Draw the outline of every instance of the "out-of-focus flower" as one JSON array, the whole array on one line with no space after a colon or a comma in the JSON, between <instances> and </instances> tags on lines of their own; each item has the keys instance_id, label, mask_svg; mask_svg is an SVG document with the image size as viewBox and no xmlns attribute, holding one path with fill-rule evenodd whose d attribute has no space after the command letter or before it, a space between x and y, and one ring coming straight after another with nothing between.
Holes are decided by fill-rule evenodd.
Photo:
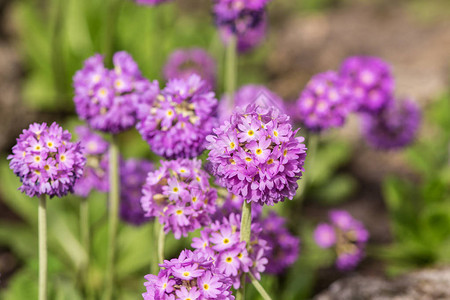
<instances>
[{"instance_id":1,"label":"out-of-focus flower","mask_svg":"<svg viewBox=\"0 0 450 300\"><path fill-rule=\"evenodd\" d=\"M83 176L77 180L74 186L74 194L83 197L88 197L88 196L92 190L97 190L102 192L106 192L109 190L108 171L108 153L109 143L106 141L99 135L93 132L87 126L79 126L74 129L83 148L85 157L86 157L87 161L83 171Z\"/></svg>"},{"instance_id":2,"label":"out-of-focus flower","mask_svg":"<svg viewBox=\"0 0 450 300\"><path fill-rule=\"evenodd\" d=\"M75 183L83 174L83 170L86 160L79 142L75 143L71 142L71 134L55 123L48 127L46 123L39 124L33 122L28 129L24 129L17 140L17 144L12 149L13 154L8 156L10 163L10 167L20 179L23 184L18 189L31 197L45 195L61 197L72 191Z\"/></svg>"},{"instance_id":3,"label":"out-of-focus flower","mask_svg":"<svg viewBox=\"0 0 450 300\"><path fill-rule=\"evenodd\" d=\"M284 103L282 98L264 86L262 85L256 85L251 84L243 86L237 90L234 96L234 104L232 106L228 96L223 96L219 103L218 110L219 121L222 122L229 119L232 114L235 107L239 107L246 108L250 104L255 104L261 107L268 108L273 106L278 109L283 113L287 113Z\"/></svg>"},{"instance_id":4,"label":"out-of-focus flower","mask_svg":"<svg viewBox=\"0 0 450 300\"><path fill-rule=\"evenodd\" d=\"M361 112L376 113L383 109L390 104L394 87L394 81L390 66L380 58L367 56L354 56L346 59L342 64L340 70L340 75L349 89L352 101L356 103L356 109Z\"/></svg>"},{"instance_id":5,"label":"out-of-focus flower","mask_svg":"<svg viewBox=\"0 0 450 300\"><path fill-rule=\"evenodd\" d=\"M206 256L200 251L183 250L178 258L166 260L160 265L161 269L157 276L150 274L145 276L146 281L144 284L146 288L146 292L142 294L144 300L151 300L202 299L207 300L211 299L226 300L234 300L231 291L231 280L217 269L212 259Z\"/></svg>"},{"instance_id":6,"label":"out-of-focus flower","mask_svg":"<svg viewBox=\"0 0 450 300\"><path fill-rule=\"evenodd\" d=\"M364 256L364 252L365 246L369 238L369 234L362 223L351 216L347 211L339 210L332 210L329 214L331 224L323 223L318 225L314 233L314 238L319 247L324 248L334 247L337 255L336 262L337 269L348 270L355 268Z\"/></svg>"},{"instance_id":7,"label":"out-of-focus flower","mask_svg":"<svg viewBox=\"0 0 450 300\"><path fill-rule=\"evenodd\" d=\"M211 91L207 83L195 74L191 74L188 79L173 79L169 81L165 89L157 96L153 98L151 103L140 104L139 113L140 122L136 126L145 141L146 140L156 154L160 155L168 159L183 158L192 158L198 156L205 148L205 137L212 132L212 128L216 125L216 119L214 116L217 105L214 92Z\"/></svg>"},{"instance_id":8,"label":"out-of-focus flower","mask_svg":"<svg viewBox=\"0 0 450 300\"><path fill-rule=\"evenodd\" d=\"M402 101L396 101L390 106L386 108L377 115L362 114L362 131L368 143L375 148L380 149L396 149L404 147L412 143L420 126L421 116L420 110L417 104L409 100Z\"/></svg>"},{"instance_id":9,"label":"out-of-focus flower","mask_svg":"<svg viewBox=\"0 0 450 300\"><path fill-rule=\"evenodd\" d=\"M243 109L238 107L234 114L220 128L214 129L214 134L207 137L209 153L208 159L211 163L211 170L218 179L219 184L227 188L230 193L250 201L260 204L272 205L287 198L292 199L298 186L297 182L302 175L304 162L306 155L306 150L303 137L294 137L298 130L293 130L287 115L283 114L277 109L273 107L262 107L252 104Z\"/></svg>"},{"instance_id":10,"label":"out-of-focus flower","mask_svg":"<svg viewBox=\"0 0 450 300\"><path fill-rule=\"evenodd\" d=\"M250 272L258 279L260 279L260 273L264 272L266 266L268 261L264 254L267 249L267 242L259 237L261 230L261 225L253 221L251 229L252 234L251 238L250 245L246 245L246 241L240 242L240 215L231 214L228 218L225 218L221 221L216 221L208 227L204 228L200 233L201 237L197 238L193 238L191 246L213 260L216 268L223 274L232 279L234 288L239 289L241 274Z\"/></svg>"},{"instance_id":11,"label":"out-of-focus flower","mask_svg":"<svg viewBox=\"0 0 450 300\"><path fill-rule=\"evenodd\" d=\"M145 160L130 159L121 162L120 169L121 191L120 213L120 217L126 222L133 225L140 225L150 220L150 218L145 216L145 213L140 203L140 200L142 196L142 188L146 180L146 177L149 172L153 170L153 166L149 161Z\"/></svg>"},{"instance_id":12,"label":"out-of-focus flower","mask_svg":"<svg viewBox=\"0 0 450 300\"><path fill-rule=\"evenodd\" d=\"M190 49L179 49L173 52L169 57L164 68L164 76L166 80L177 78L182 79L188 79L191 74L197 74L213 88L215 86L216 78L216 62L206 51L200 48L194 48Z\"/></svg>"},{"instance_id":13,"label":"out-of-focus flower","mask_svg":"<svg viewBox=\"0 0 450 300\"><path fill-rule=\"evenodd\" d=\"M143 195L141 199L141 204L143 209L148 217L157 217L160 223L164 225L164 229L165 233L172 231L177 239L203 226L208 225L211 221L210 215L214 213L216 209L217 192L209 184L209 177L207 173L201 169L201 161L197 159L192 160L186 159L179 159L171 161L161 161L161 167L157 170L148 174L146 182L143 188Z\"/></svg>"},{"instance_id":14,"label":"out-of-focus flower","mask_svg":"<svg viewBox=\"0 0 450 300\"><path fill-rule=\"evenodd\" d=\"M137 4L144 5L154 6L162 3L171 1L173 0L135 0Z\"/></svg>"},{"instance_id":15,"label":"out-of-focus flower","mask_svg":"<svg viewBox=\"0 0 450 300\"><path fill-rule=\"evenodd\" d=\"M269 260L265 272L273 274L279 274L284 272L288 268L295 263L298 257L300 249L300 240L291 234L286 227L286 220L272 211L268 216L261 221L262 230L259 236L267 242L268 247L263 255Z\"/></svg>"},{"instance_id":16,"label":"out-of-focus flower","mask_svg":"<svg viewBox=\"0 0 450 300\"><path fill-rule=\"evenodd\" d=\"M97 54L87 59L84 64L84 67L75 74L74 79L75 96L74 99L76 110L80 118L87 121L92 128L102 131L115 134L135 126L136 122L136 111L138 103L150 101L158 87L157 81L151 83L141 75L136 63L127 52L116 52L113 58L114 65L114 69L110 70L105 67L103 63L103 56Z\"/></svg>"},{"instance_id":17,"label":"out-of-focus flower","mask_svg":"<svg viewBox=\"0 0 450 300\"><path fill-rule=\"evenodd\" d=\"M346 89L341 79L337 73L333 71L328 71L316 75L310 80L305 88L301 93L296 105L296 111L294 114L298 120L304 124L309 130L319 132L330 128L342 126L345 122L348 114L355 108L349 97L348 89Z\"/></svg>"}]
</instances>

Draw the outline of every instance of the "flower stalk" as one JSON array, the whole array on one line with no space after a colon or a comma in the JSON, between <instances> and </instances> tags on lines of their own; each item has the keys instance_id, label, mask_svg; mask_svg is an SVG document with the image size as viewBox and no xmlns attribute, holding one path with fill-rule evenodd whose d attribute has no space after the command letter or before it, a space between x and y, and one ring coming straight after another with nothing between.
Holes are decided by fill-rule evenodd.
<instances>
[{"instance_id":1,"label":"flower stalk","mask_svg":"<svg viewBox=\"0 0 450 300\"><path fill-rule=\"evenodd\" d=\"M156 220L155 223L157 223L156 227L159 232L158 237L158 259L161 264L164 260L164 255L165 239L164 226L158 222Z\"/></svg>"},{"instance_id":2,"label":"flower stalk","mask_svg":"<svg viewBox=\"0 0 450 300\"><path fill-rule=\"evenodd\" d=\"M44 194L39 197L38 220L39 242L39 300L47 300L47 262L48 258L47 253L47 224L46 201L47 196Z\"/></svg>"},{"instance_id":3,"label":"flower stalk","mask_svg":"<svg viewBox=\"0 0 450 300\"><path fill-rule=\"evenodd\" d=\"M250 244L251 234L251 202L244 201L242 209L241 221L240 238L240 242L245 241L248 246ZM241 300L245 299L245 274L243 274L241 278L241 286L239 290L237 291L237 295L236 300Z\"/></svg>"}]
</instances>

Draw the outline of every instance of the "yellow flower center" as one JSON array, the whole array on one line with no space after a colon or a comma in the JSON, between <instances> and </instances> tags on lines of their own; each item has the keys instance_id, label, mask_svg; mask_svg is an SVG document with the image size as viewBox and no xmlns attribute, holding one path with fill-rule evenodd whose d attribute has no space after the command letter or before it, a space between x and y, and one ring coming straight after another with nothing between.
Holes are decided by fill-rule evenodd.
<instances>
[{"instance_id":1,"label":"yellow flower center","mask_svg":"<svg viewBox=\"0 0 450 300\"><path fill-rule=\"evenodd\" d=\"M36 145L35 148L35 150L39 151L41 148L39 145ZM24 153L25 153L25 152L24 151Z\"/></svg>"},{"instance_id":2,"label":"yellow flower center","mask_svg":"<svg viewBox=\"0 0 450 300\"><path fill-rule=\"evenodd\" d=\"M179 191L178 187L174 187L173 190L173 192L177 193Z\"/></svg>"},{"instance_id":3,"label":"yellow flower center","mask_svg":"<svg viewBox=\"0 0 450 300\"><path fill-rule=\"evenodd\" d=\"M223 240L223 244L227 244L231 241L227 238L226 238Z\"/></svg>"},{"instance_id":4,"label":"yellow flower center","mask_svg":"<svg viewBox=\"0 0 450 300\"><path fill-rule=\"evenodd\" d=\"M106 89L105 88L101 88L99 92L101 96L105 96L107 93Z\"/></svg>"},{"instance_id":5,"label":"yellow flower center","mask_svg":"<svg viewBox=\"0 0 450 300\"><path fill-rule=\"evenodd\" d=\"M122 86L123 84L124 83L120 80L116 80L115 83L116 87L118 87L118 88Z\"/></svg>"},{"instance_id":6,"label":"yellow flower center","mask_svg":"<svg viewBox=\"0 0 450 300\"><path fill-rule=\"evenodd\" d=\"M236 164L235 160L234 159L230 159L230 163L234 165Z\"/></svg>"},{"instance_id":7,"label":"yellow flower center","mask_svg":"<svg viewBox=\"0 0 450 300\"><path fill-rule=\"evenodd\" d=\"M169 117L173 115L173 111L171 110L167 110L166 114L168 115L166 116L170 116Z\"/></svg>"},{"instance_id":8,"label":"yellow flower center","mask_svg":"<svg viewBox=\"0 0 450 300\"><path fill-rule=\"evenodd\" d=\"M183 273L183 275L184 277L188 277L190 274L191 273L187 271Z\"/></svg>"},{"instance_id":9,"label":"yellow flower center","mask_svg":"<svg viewBox=\"0 0 450 300\"><path fill-rule=\"evenodd\" d=\"M237 257L240 259L243 257L242 253L239 253Z\"/></svg>"},{"instance_id":10,"label":"yellow flower center","mask_svg":"<svg viewBox=\"0 0 450 300\"><path fill-rule=\"evenodd\" d=\"M66 159L65 155L61 155L60 157L60 161L64 162Z\"/></svg>"},{"instance_id":11,"label":"yellow flower center","mask_svg":"<svg viewBox=\"0 0 450 300\"><path fill-rule=\"evenodd\" d=\"M49 147L53 147L53 143L52 142L48 142L47 145Z\"/></svg>"},{"instance_id":12,"label":"yellow flower center","mask_svg":"<svg viewBox=\"0 0 450 300\"><path fill-rule=\"evenodd\" d=\"M274 160L273 159L269 159L267 162L269 165L274 163Z\"/></svg>"},{"instance_id":13,"label":"yellow flower center","mask_svg":"<svg viewBox=\"0 0 450 300\"><path fill-rule=\"evenodd\" d=\"M231 257L227 257L226 260L227 263L231 263L233 260L233 258Z\"/></svg>"},{"instance_id":14,"label":"yellow flower center","mask_svg":"<svg viewBox=\"0 0 450 300\"><path fill-rule=\"evenodd\" d=\"M278 132L274 130L273 133L273 134L276 138L278 136Z\"/></svg>"},{"instance_id":15,"label":"yellow flower center","mask_svg":"<svg viewBox=\"0 0 450 300\"><path fill-rule=\"evenodd\" d=\"M35 156L34 158L35 162L40 162L41 158L40 156Z\"/></svg>"},{"instance_id":16,"label":"yellow flower center","mask_svg":"<svg viewBox=\"0 0 450 300\"><path fill-rule=\"evenodd\" d=\"M192 199L193 202L196 202L197 201L197 197L194 196Z\"/></svg>"},{"instance_id":17,"label":"yellow flower center","mask_svg":"<svg viewBox=\"0 0 450 300\"><path fill-rule=\"evenodd\" d=\"M252 158L251 157L247 157L244 159L248 162L251 162L252 160Z\"/></svg>"},{"instance_id":18,"label":"yellow flower center","mask_svg":"<svg viewBox=\"0 0 450 300\"><path fill-rule=\"evenodd\" d=\"M49 165L45 165L44 168L47 172L50 168L50 166Z\"/></svg>"},{"instance_id":19,"label":"yellow flower center","mask_svg":"<svg viewBox=\"0 0 450 300\"><path fill-rule=\"evenodd\" d=\"M288 151L287 150L286 148L283 153L284 156L286 156Z\"/></svg>"},{"instance_id":20,"label":"yellow flower center","mask_svg":"<svg viewBox=\"0 0 450 300\"><path fill-rule=\"evenodd\" d=\"M258 148L258 150L257 148L255 152L257 155L261 155L262 153L262 149Z\"/></svg>"},{"instance_id":21,"label":"yellow flower center","mask_svg":"<svg viewBox=\"0 0 450 300\"><path fill-rule=\"evenodd\" d=\"M184 212L181 210L177 210L176 213L178 215L180 215Z\"/></svg>"},{"instance_id":22,"label":"yellow flower center","mask_svg":"<svg viewBox=\"0 0 450 300\"><path fill-rule=\"evenodd\" d=\"M254 135L254 131L252 130L250 130L247 132L248 136L253 136Z\"/></svg>"},{"instance_id":23,"label":"yellow flower center","mask_svg":"<svg viewBox=\"0 0 450 300\"><path fill-rule=\"evenodd\" d=\"M209 289L209 285L208 284L204 284L203 286L204 290L208 290Z\"/></svg>"},{"instance_id":24,"label":"yellow flower center","mask_svg":"<svg viewBox=\"0 0 450 300\"><path fill-rule=\"evenodd\" d=\"M230 148L233 149L236 147L235 143L233 142L230 143Z\"/></svg>"},{"instance_id":25,"label":"yellow flower center","mask_svg":"<svg viewBox=\"0 0 450 300\"><path fill-rule=\"evenodd\" d=\"M34 174L40 175L42 173L38 170L33 171L36 173Z\"/></svg>"}]
</instances>

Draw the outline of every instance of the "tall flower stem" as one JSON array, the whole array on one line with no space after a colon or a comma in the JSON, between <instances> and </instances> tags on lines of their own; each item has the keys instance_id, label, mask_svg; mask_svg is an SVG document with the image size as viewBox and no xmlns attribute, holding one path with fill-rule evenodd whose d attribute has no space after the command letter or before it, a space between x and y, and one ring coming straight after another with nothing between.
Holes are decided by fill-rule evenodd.
<instances>
[{"instance_id":1,"label":"tall flower stem","mask_svg":"<svg viewBox=\"0 0 450 300\"><path fill-rule=\"evenodd\" d=\"M119 197L120 193L119 178L119 152L117 139L113 135L109 151L109 181L110 185L109 202L109 236L108 251L106 271L106 282L105 299L108 300L112 299L114 282L114 268L116 252L116 238L118 226L118 219Z\"/></svg>"},{"instance_id":2,"label":"tall flower stem","mask_svg":"<svg viewBox=\"0 0 450 300\"><path fill-rule=\"evenodd\" d=\"M249 272L249 275L251 279L251 281L254 286L259 293L262 297L265 300L272 300L272 299L265 290L256 278Z\"/></svg>"},{"instance_id":3,"label":"tall flower stem","mask_svg":"<svg viewBox=\"0 0 450 300\"><path fill-rule=\"evenodd\" d=\"M159 262L158 255L158 243L157 239L159 238L159 234L160 228L159 223L157 219L156 219L152 222L151 227L151 239L152 243L150 256L151 262L151 266L150 264L152 274L157 275L158 273L159 265L158 267Z\"/></svg>"},{"instance_id":4,"label":"tall flower stem","mask_svg":"<svg viewBox=\"0 0 450 300\"><path fill-rule=\"evenodd\" d=\"M229 104L231 108L234 108L234 94L236 89L237 73L237 37L233 34L230 38L227 45L226 49L225 76L225 91L229 98L230 103Z\"/></svg>"},{"instance_id":5,"label":"tall flower stem","mask_svg":"<svg viewBox=\"0 0 450 300\"><path fill-rule=\"evenodd\" d=\"M89 281L88 277L89 271L90 246L89 219L89 205L87 197L82 197L80 203L80 230L81 242L86 253L86 260L83 266L81 266L81 271L82 283L84 287L86 293L89 294Z\"/></svg>"},{"instance_id":6,"label":"tall flower stem","mask_svg":"<svg viewBox=\"0 0 450 300\"><path fill-rule=\"evenodd\" d=\"M245 241L248 246L250 244L251 236L251 202L244 201L242 209L241 221L240 236L240 242ZM245 274L243 274L241 278L241 286L240 288L237 292L236 300L243 300L245 297Z\"/></svg>"},{"instance_id":7,"label":"tall flower stem","mask_svg":"<svg viewBox=\"0 0 450 300\"><path fill-rule=\"evenodd\" d=\"M47 300L47 219L46 214L46 194L40 196L39 200L38 217L39 244L39 300Z\"/></svg>"},{"instance_id":8,"label":"tall flower stem","mask_svg":"<svg viewBox=\"0 0 450 300\"><path fill-rule=\"evenodd\" d=\"M159 230L158 237L158 259L161 264L164 260L164 255L165 239L164 226L162 225L158 222L159 226L157 226L158 230Z\"/></svg>"}]
</instances>

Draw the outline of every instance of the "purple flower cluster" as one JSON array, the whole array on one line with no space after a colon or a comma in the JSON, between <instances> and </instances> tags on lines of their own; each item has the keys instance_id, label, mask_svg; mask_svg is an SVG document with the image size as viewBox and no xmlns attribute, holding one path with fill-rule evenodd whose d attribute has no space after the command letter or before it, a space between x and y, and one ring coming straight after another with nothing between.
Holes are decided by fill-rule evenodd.
<instances>
[{"instance_id":1,"label":"purple flower cluster","mask_svg":"<svg viewBox=\"0 0 450 300\"><path fill-rule=\"evenodd\" d=\"M332 127L340 127L345 123L347 116L354 108L350 100L348 91L344 86L343 81L337 73L333 71L328 71L316 75L309 81L306 87L302 92L296 104L296 115L299 119L309 130L317 132L328 129Z\"/></svg>"},{"instance_id":2,"label":"purple flower cluster","mask_svg":"<svg viewBox=\"0 0 450 300\"><path fill-rule=\"evenodd\" d=\"M45 123L39 124L33 122L28 129L24 129L17 140L17 144L12 149L13 154L8 156L8 160L10 160L10 167L21 180L22 186L18 189L31 197L45 195L61 197L73 191L73 187L77 179L83 175L83 169L86 162L80 143L75 143L71 142L71 134L56 123L49 126Z\"/></svg>"},{"instance_id":3,"label":"purple flower cluster","mask_svg":"<svg viewBox=\"0 0 450 300\"><path fill-rule=\"evenodd\" d=\"M253 103L261 107L267 108L273 106L279 109L283 113L287 113L284 103L282 98L264 86L262 85L257 85L250 84L242 86L240 89L238 89L234 95L234 105L232 105L228 96L223 96L219 103L218 110L219 121L222 122L229 119L232 114L235 107L241 107L246 108L248 105Z\"/></svg>"},{"instance_id":4,"label":"purple flower cluster","mask_svg":"<svg viewBox=\"0 0 450 300\"><path fill-rule=\"evenodd\" d=\"M158 217L161 224L164 224L164 229L166 233L172 231L177 239L203 226L205 226L211 222L210 214L214 213L216 209L217 192L209 184L209 177L207 173L201 169L201 161L197 159L178 159L171 161L161 161L161 167L157 171L149 173L145 184L143 187L143 195L141 199L141 205L147 216Z\"/></svg>"},{"instance_id":5,"label":"purple flower cluster","mask_svg":"<svg viewBox=\"0 0 450 300\"><path fill-rule=\"evenodd\" d=\"M207 83L195 74L191 74L188 79L173 79L168 82L166 88L162 90L160 94L153 98L151 103L141 105L139 110L140 122L136 125L144 140L146 140L156 154L160 155L168 159L183 158L192 158L201 154L205 147L205 137L212 132L212 128L216 125L216 119L214 116L217 105L217 101L214 94L210 89Z\"/></svg>"},{"instance_id":6,"label":"purple flower cluster","mask_svg":"<svg viewBox=\"0 0 450 300\"><path fill-rule=\"evenodd\" d=\"M170 0L135 0L137 4L153 6L157 5L162 3L172 1Z\"/></svg>"},{"instance_id":7,"label":"purple flower cluster","mask_svg":"<svg viewBox=\"0 0 450 300\"><path fill-rule=\"evenodd\" d=\"M352 100L356 105L356 109L361 112L375 113L381 110L387 106L391 100L392 95L394 88L394 81L390 66L385 62L379 58L366 56L354 56L346 59L342 64L339 72L349 89Z\"/></svg>"},{"instance_id":8,"label":"purple flower cluster","mask_svg":"<svg viewBox=\"0 0 450 300\"><path fill-rule=\"evenodd\" d=\"M201 238L193 238L191 246L204 254L208 257L212 258L218 271L226 276L231 278L233 282L233 288L240 288L240 278L242 274L250 272L259 280L260 278L260 273L264 272L266 265L268 261L264 254L267 249L266 241L258 237L261 231L261 226L257 223L253 222L251 229L252 235L250 245L246 245L245 241L240 242L240 215L231 214L229 218L225 218L221 221L215 221L210 226L205 228L200 232Z\"/></svg>"},{"instance_id":9,"label":"purple flower cluster","mask_svg":"<svg viewBox=\"0 0 450 300\"><path fill-rule=\"evenodd\" d=\"M128 53L124 52L116 52L113 58L114 70L106 69L103 63L103 56L97 54L89 58L85 61L83 69L79 70L74 77L74 81L75 95L74 100L77 112L80 118L87 121L92 128L98 130L115 134L130 128L136 124L136 113L137 105L142 102L146 102L150 100L152 92L158 84L156 81L151 83L141 75L136 63Z\"/></svg>"},{"instance_id":10,"label":"purple flower cluster","mask_svg":"<svg viewBox=\"0 0 450 300\"><path fill-rule=\"evenodd\" d=\"M200 48L194 48L190 49L180 49L173 52L169 57L164 68L164 76L167 81L174 78L188 79L191 74L197 74L208 83L210 87L214 87L216 82L216 62L206 51Z\"/></svg>"},{"instance_id":11,"label":"purple flower cluster","mask_svg":"<svg viewBox=\"0 0 450 300\"><path fill-rule=\"evenodd\" d=\"M302 176L304 162L306 155L306 150L303 137L295 137L298 130L293 131L288 116L283 114L277 109L273 107L266 108L250 104L245 109L238 108L231 117L230 121L226 121L220 128L214 130L214 134L207 137L210 151L208 159L211 163L211 168L219 183L232 193L254 203L273 205L280 201L284 201L285 197L292 199L298 186L297 181Z\"/></svg>"},{"instance_id":12,"label":"purple flower cluster","mask_svg":"<svg viewBox=\"0 0 450 300\"><path fill-rule=\"evenodd\" d=\"M144 284L146 288L146 292L142 294L144 300L173 300L177 299L192 300L199 299L206 300L210 299L227 300L234 300L231 291L231 280L226 276L219 272L212 259L207 257L202 253L198 251L183 250L180 254L178 258L164 261L160 266L162 268L157 276L150 274L145 276L146 281Z\"/></svg>"},{"instance_id":13,"label":"purple flower cluster","mask_svg":"<svg viewBox=\"0 0 450 300\"><path fill-rule=\"evenodd\" d=\"M264 256L267 257L268 261L266 272L273 274L279 274L283 273L285 269L289 268L293 264L294 264L298 257L300 249L300 240L291 234L286 227L286 220L272 211L266 218L261 221L262 230L259 237L267 242L269 247L265 251Z\"/></svg>"},{"instance_id":14,"label":"purple flower cluster","mask_svg":"<svg viewBox=\"0 0 450 300\"><path fill-rule=\"evenodd\" d=\"M317 244L322 248L329 248L334 246L337 254L336 265L338 269L347 270L355 268L362 259L364 255L365 244L366 244L369 238L369 234L361 222L353 218L347 211L339 210L334 210L329 213L331 224L325 223L319 224L315 230L314 234L314 238Z\"/></svg>"},{"instance_id":15,"label":"purple flower cluster","mask_svg":"<svg viewBox=\"0 0 450 300\"><path fill-rule=\"evenodd\" d=\"M83 176L77 180L74 186L74 194L83 197L87 197L93 189L103 192L107 192L109 190L108 171L108 153L109 143L106 141L99 135L93 132L87 126L79 126L74 129L84 150L84 154L87 160L86 164L83 171Z\"/></svg>"},{"instance_id":16,"label":"purple flower cluster","mask_svg":"<svg viewBox=\"0 0 450 300\"><path fill-rule=\"evenodd\" d=\"M140 225L150 220L149 217L146 217L141 205L140 200L142 196L142 186L144 185L147 174L153 170L153 166L150 162L145 160L130 159L125 161L121 161L120 172L121 189L120 190L121 194L120 211L120 217L126 222L133 225Z\"/></svg>"},{"instance_id":17,"label":"purple flower cluster","mask_svg":"<svg viewBox=\"0 0 450 300\"><path fill-rule=\"evenodd\" d=\"M368 143L372 146L379 149L394 149L403 147L409 145L414 139L419 128L421 117L420 110L415 102L408 100L403 101L397 101L376 115L372 115L366 114L362 115L362 131Z\"/></svg>"}]
</instances>

